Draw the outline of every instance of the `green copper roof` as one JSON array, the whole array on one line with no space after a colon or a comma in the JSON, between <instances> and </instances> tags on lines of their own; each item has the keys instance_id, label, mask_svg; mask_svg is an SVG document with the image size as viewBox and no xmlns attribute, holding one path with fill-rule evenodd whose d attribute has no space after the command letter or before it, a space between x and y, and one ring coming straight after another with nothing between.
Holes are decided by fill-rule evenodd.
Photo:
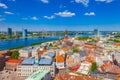
<instances>
[{"instance_id":1,"label":"green copper roof","mask_svg":"<svg viewBox=\"0 0 120 80\"><path fill-rule=\"evenodd\" d=\"M72 55L73 53L72 52L68 52L67 55Z\"/></svg>"},{"instance_id":2,"label":"green copper roof","mask_svg":"<svg viewBox=\"0 0 120 80\"><path fill-rule=\"evenodd\" d=\"M24 80L42 80L46 74L47 74L51 71L44 69L40 69L38 70L32 74L26 79Z\"/></svg>"}]
</instances>

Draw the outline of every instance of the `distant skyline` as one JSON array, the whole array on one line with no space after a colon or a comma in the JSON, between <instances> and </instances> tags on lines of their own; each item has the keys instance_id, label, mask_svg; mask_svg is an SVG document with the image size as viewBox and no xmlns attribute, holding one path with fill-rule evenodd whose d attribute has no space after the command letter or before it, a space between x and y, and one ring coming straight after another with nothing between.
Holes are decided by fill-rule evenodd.
<instances>
[{"instance_id":1,"label":"distant skyline","mask_svg":"<svg viewBox=\"0 0 120 80\"><path fill-rule=\"evenodd\" d=\"M22 31L22 28L25 28L29 30L30 31L42 31L40 30L45 29L48 31L59 31L67 29L67 30L72 31L91 31L95 29L96 28L100 30L107 31L120 31L120 0L0 0L0 31L6 31L8 27L12 28L14 32L15 31Z\"/></svg>"}]
</instances>

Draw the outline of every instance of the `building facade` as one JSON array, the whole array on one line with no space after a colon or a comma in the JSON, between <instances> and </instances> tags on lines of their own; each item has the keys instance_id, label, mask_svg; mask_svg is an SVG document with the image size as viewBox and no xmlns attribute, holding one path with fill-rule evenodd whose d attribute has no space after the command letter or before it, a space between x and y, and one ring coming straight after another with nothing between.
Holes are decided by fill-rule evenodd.
<instances>
[{"instance_id":1,"label":"building facade","mask_svg":"<svg viewBox=\"0 0 120 80\"><path fill-rule=\"evenodd\" d=\"M8 35L12 35L12 28L8 28L8 33L7 31Z\"/></svg>"},{"instance_id":2,"label":"building facade","mask_svg":"<svg viewBox=\"0 0 120 80\"><path fill-rule=\"evenodd\" d=\"M50 72L49 70L44 69L40 69L30 75L29 77L24 80L50 80L51 79Z\"/></svg>"},{"instance_id":3,"label":"building facade","mask_svg":"<svg viewBox=\"0 0 120 80\"><path fill-rule=\"evenodd\" d=\"M6 61L5 66L5 70L9 70L14 71L16 70L18 65L22 62L22 60L10 59Z\"/></svg>"},{"instance_id":4,"label":"building facade","mask_svg":"<svg viewBox=\"0 0 120 80\"><path fill-rule=\"evenodd\" d=\"M30 57L32 52L32 50L26 50L28 49L25 50L24 48L23 50L19 50L19 57L26 58Z\"/></svg>"},{"instance_id":5,"label":"building facade","mask_svg":"<svg viewBox=\"0 0 120 80\"><path fill-rule=\"evenodd\" d=\"M17 75L20 76L28 76L32 73L40 69L44 69L49 70L52 77L55 77L55 64L54 61L52 65L38 65L40 66L34 65L18 65L17 68Z\"/></svg>"},{"instance_id":6,"label":"building facade","mask_svg":"<svg viewBox=\"0 0 120 80\"><path fill-rule=\"evenodd\" d=\"M28 34L27 29L23 29L22 34L23 38L26 38L27 36L27 32Z\"/></svg>"}]
</instances>

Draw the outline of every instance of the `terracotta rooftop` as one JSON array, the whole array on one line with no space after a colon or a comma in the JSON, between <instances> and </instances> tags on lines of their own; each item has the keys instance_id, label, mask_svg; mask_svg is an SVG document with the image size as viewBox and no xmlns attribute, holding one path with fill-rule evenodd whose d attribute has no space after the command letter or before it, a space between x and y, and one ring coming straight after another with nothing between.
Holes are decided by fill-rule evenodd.
<instances>
[{"instance_id":1,"label":"terracotta rooftop","mask_svg":"<svg viewBox=\"0 0 120 80\"><path fill-rule=\"evenodd\" d=\"M120 68L119 67L115 65L112 65L106 68L107 72L111 73L120 74Z\"/></svg>"},{"instance_id":2,"label":"terracotta rooftop","mask_svg":"<svg viewBox=\"0 0 120 80\"><path fill-rule=\"evenodd\" d=\"M94 62L94 58L87 56L85 59L86 62L93 63Z\"/></svg>"},{"instance_id":3,"label":"terracotta rooftop","mask_svg":"<svg viewBox=\"0 0 120 80\"><path fill-rule=\"evenodd\" d=\"M76 71L80 66L81 65L77 65L73 66L69 69L71 70L75 70Z\"/></svg>"},{"instance_id":4,"label":"terracotta rooftop","mask_svg":"<svg viewBox=\"0 0 120 80\"><path fill-rule=\"evenodd\" d=\"M105 71L106 68L112 65L112 63L110 62L106 62L108 63L104 63L101 67L101 70L104 71Z\"/></svg>"},{"instance_id":5,"label":"terracotta rooftop","mask_svg":"<svg viewBox=\"0 0 120 80\"><path fill-rule=\"evenodd\" d=\"M67 46L66 48L61 48L61 50L69 51L68 50Z\"/></svg>"},{"instance_id":6,"label":"terracotta rooftop","mask_svg":"<svg viewBox=\"0 0 120 80\"><path fill-rule=\"evenodd\" d=\"M99 80L99 79L87 76L78 75L80 76L71 75L66 73L58 73L54 80Z\"/></svg>"},{"instance_id":7,"label":"terracotta rooftop","mask_svg":"<svg viewBox=\"0 0 120 80\"><path fill-rule=\"evenodd\" d=\"M21 60L14 59L10 59L5 62L17 63L21 63L23 61Z\"/></svg>"},{"instance_id":8,"label":"terracotta rooftop","mask_svg":"<svg viewBox=\"0 0 120 80\"><path fill-rule=\"evenodd\" d=\"M120 43L115 43L114 46L120 46Z\"/></svg>"},{"instance_id":9,"label":"terracotta rooftop","mask_svg":"<svg viewBox=\"0 0 120 80\"><path fill-rule=\"evenodd\" d=\"M56 62L64 62L64 56L62 55L60 56L56 56Z\"/></svg>"}]
</instances>

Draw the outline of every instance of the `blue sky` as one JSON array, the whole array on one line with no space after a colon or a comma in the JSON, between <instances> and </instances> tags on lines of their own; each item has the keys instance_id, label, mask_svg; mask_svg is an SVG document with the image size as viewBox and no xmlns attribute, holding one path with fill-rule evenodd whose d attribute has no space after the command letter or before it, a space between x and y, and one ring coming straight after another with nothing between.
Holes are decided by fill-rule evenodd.
<instances>
[{"instance_id":1,"label":"blue sky","mask_svg":"<svg viewBox=\"0 0 120 80\"><path fill-rule=\"evenodd\" d=\"M13 30L22 30L22 28L27 28L28 30L39 31L43 29L50 30L62 30L66 29L71 30L92 30L95 28L97 28L101 30L120 30L120 0L0 0L0 30L2 31L7 30L8 26L9 27L13 28Z\"/></svg>"}]
</instances>

